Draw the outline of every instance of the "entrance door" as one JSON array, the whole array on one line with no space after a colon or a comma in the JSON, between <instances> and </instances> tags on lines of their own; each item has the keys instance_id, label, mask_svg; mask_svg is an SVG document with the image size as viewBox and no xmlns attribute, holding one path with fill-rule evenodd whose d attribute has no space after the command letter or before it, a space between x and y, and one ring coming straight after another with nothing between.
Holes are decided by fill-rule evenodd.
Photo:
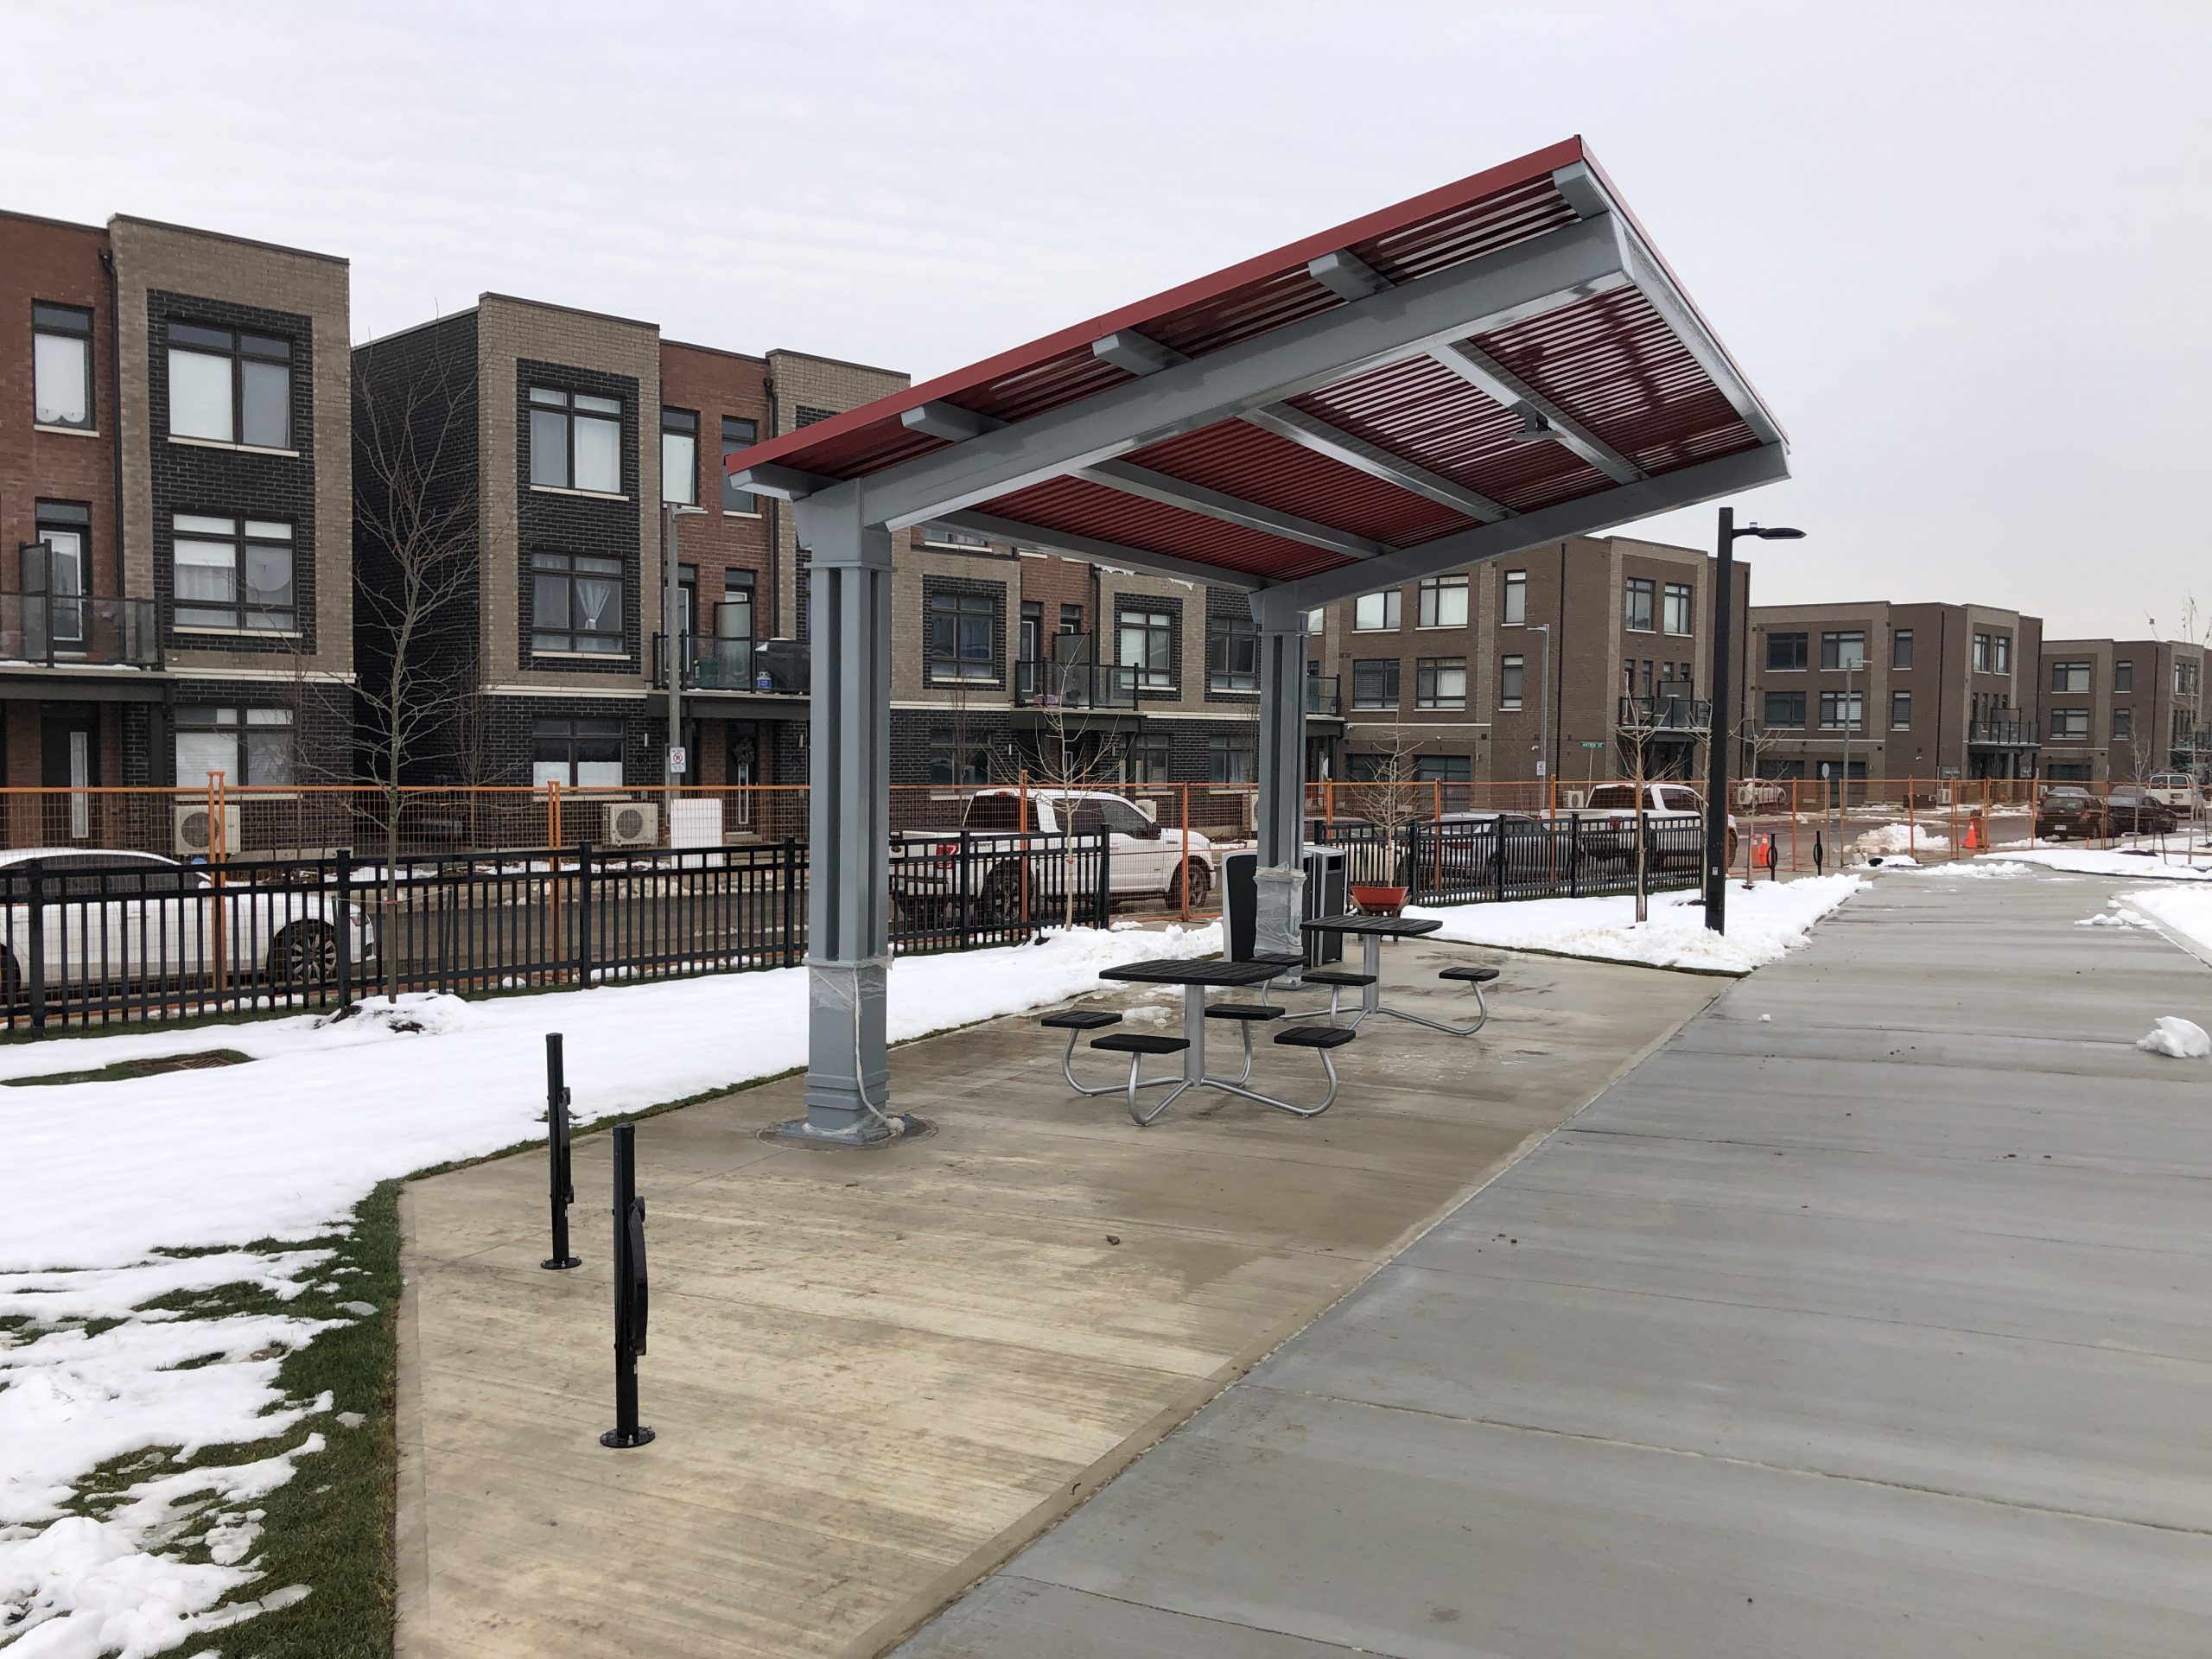
<instances>
[{"instance_id":1,"label":"entrance door","mask_svg":"<svg viewBox=\"0 0 2212 1659\"><path fill-rule=\"evenodd\" d=\"M41 834L60 840L83 842L92 838L91 789L97 787L98 711L96 704L48 703L42 705L42 785L49 791L67 791L68 794L45 796Z\"/></svg>"}]
</instances>

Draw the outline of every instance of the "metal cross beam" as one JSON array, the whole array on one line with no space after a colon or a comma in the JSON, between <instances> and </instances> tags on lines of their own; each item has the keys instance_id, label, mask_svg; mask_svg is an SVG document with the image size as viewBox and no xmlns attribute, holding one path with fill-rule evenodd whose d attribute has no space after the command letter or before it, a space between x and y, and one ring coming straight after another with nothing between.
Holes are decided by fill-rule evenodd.
<instances>
[{"instance_id":1,"label":"metal cross beam","mask_svg":"<svg viewBox=\"0 0 2212 1659\"><path fill-rule=\"evenodd\" d=\"M1618 483L1632 482L1645 476L1642 470L1581 424L1484 353L1467 345L1457 342L1440 346L1430 353L1434 359L1502 405L1540 416L1551 438Z\"/></svg>"},{"instance_id":2,"label":"metal cross beam","mask_svg":"<svg viewBox=\"0 0 2212 1659\"><path fill-rule=\"evenodd\" d=\"M1062 552L1108 565L1193 581L1245 592L1254 592L1266 586L1262 579L1200 563L1071 532L1063 531L973 509L944 515L931 522L1019 545Z\"/></svg>"}]
</instances>

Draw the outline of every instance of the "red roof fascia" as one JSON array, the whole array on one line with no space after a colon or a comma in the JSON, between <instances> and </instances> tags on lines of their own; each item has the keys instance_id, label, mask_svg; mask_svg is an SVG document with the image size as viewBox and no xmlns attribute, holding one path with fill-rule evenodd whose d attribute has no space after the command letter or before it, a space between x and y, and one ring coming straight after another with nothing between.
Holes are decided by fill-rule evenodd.
<instances>
[{"instance_id":1,"label":"red roof fascia","mask_svg":"<svg viewBox=\"0 0 2212 1659\"><path fill-rule=\"evenodd\" d=\"M1312 259L1353 243L1400 230L1538 179L1588 156L1581 137L1575 137L1317 233L853 410L775 437L728 457L726 471L780 461L816 447L831 445L927 402L957 398L964 391L1039 365L1120 329L1140 329L1156 316L1223 297L1243 286L1303 267ZM917 453L938 446L918 439Z\"/></svg>"}]
</instances>

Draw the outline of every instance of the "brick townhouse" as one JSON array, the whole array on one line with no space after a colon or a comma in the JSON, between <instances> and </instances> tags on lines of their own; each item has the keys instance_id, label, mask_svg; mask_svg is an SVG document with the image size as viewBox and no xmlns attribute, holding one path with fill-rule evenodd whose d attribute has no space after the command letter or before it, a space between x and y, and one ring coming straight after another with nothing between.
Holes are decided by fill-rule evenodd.
<instances>
[{"instance_id":1,"label":"brick townhouse","mask_svg":"<svg viewBox=\"0 0 2212 1659\"><path fill-rule=\"evenodd\" d=\"M2203 699L2207 651L2202 645L2159 640L2066 639L2043 642L2039 670L2046 725L2043 772L2045 779L2109 783L2140 781L2159 772L2182 771L2202 779L2212 764L2212 724Z\"/></svg>"},{"instance_id":2,"label":"brick townhouse","mask_svg":"<svg viewBox=\"0 0 2212 1659\"><path fill-rule=\"evenodd\" d=\"M1758 735L1756 772L1765 778L1795 779L1842 777L1847 735L1851 779L2018 779L2037 776L2042 732L2037 669L2044 646L2041 619L1986 605L1870 602L1758 607L1751 613L1751 704Z\"/></svg>"},{"instance_id":3,"label":"brick townhouse","mask_svg":"<svg viewBox=\"0 0 2212 1659\"><path fill-rule=\"evenodd\" d=\"M1700 777L1713 723L1713 561L1701 550L1614 536L1573 538L1419 583L1363 595L1335 608L1316 630L1342 686L1344 727L1335 777L1356 782L1389 770L1394 753L1410 759L1415 777L1450 783L1534 780L1541 760L1563 789L1631 774L1635 748L1645 745L1656 775ZM1739 562L1734 575L1738 639L1748 608L1749 567ZM1744 683L1740 652L1734 678L1738 704Z\"/></svg>"},{"instance_id":4,"label":"brick townhouse","mask_svg":"<svg viewBox=\"0 0 2212 1659\"><path fill-rule=\"evenodd\" d=\"M344 259L121 215L92 227L0 213L0 772L8 785L85 791L50 802L39 825L11 822L10 836L79 843L123 838L198 852L198 827L150 822L100 786L199 785L218 772L231 784L278 786L350 776L353 662L347 266Z\"/></svg>"}]
</instances>

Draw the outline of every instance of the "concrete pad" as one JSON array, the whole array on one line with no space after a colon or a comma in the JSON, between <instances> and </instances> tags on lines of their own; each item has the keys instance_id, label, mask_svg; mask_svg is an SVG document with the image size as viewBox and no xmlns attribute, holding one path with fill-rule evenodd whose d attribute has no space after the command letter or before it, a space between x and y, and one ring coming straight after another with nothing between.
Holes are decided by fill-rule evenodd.
<instances>
[{"instance_id":1,"label":"concrete pad","mask_svg":"<svg viewBox=\"0 0 2212 1659\"><path fill-rule=\"evenodd\" d=\"M1004 1020L895 1051L897 1104L937 1126L931 1139L843 1154L764 1145L753 1131L801 1108L796 1078L645 1121L637 1132L656 1303L640 1389L652 1446L616 1453L596 1444L612 1421L606 1136L576 1142L575 1272L546 1274L543 1154L518 1155L414 1184L405 1193L398 1653L404 1656L821 1655L877 1653L1026 1541L1334 1300L1711 1000L1715 981L1534 957L1510 963L1490 1029L1469 1042L1384 1022L1340 1053L1345 1090L1330 1114L1307 1123L1225 1097L1139 1131L1114 1097L1072 1098L1058 1074L1058 1036ZM1384 954L1390 995L1449 1018L1465 995L1433 976L1465 951L1421 947ZM1263 1044L1258 1075L1287 1092L1319 1089L1319 1066ZM1085 1623L1132 1645L1171 1617ZM1310 1646L1215 1649L1305 1659Z\"/></svg>"}]
</instances>

